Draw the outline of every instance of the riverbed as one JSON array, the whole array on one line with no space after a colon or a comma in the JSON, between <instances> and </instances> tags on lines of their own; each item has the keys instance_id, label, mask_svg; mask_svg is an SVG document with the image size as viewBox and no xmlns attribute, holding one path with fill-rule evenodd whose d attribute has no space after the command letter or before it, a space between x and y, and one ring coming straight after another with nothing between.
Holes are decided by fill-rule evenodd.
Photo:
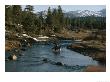
<instances>
[{"instance_id":1,"label":"riverbed","mask_svg":"<svg viewBox=\"0 0 110 82\"><path fill-rule=\"evenodd\" d=\"M92 65L99 66L100 64L96 61L91 58L92 57L81 55L83 54L78 53L74 51L72 51L66 48L69 45L73 43L75 43L71 40L60 40L59 43L61 47L61 49L60 53L55 53L52 51L53 45L54 47L53 43L49 42L43 43L33 43L31 47L25 47L25 51L19 51L21 52L18 54L18 58L17 61L5 61L5 71L8 72L80 72L84 70L87 66ZM7 51L5 55L7 56L5 56L6 58L12 53Z\"/></svg>"}]
</instances>

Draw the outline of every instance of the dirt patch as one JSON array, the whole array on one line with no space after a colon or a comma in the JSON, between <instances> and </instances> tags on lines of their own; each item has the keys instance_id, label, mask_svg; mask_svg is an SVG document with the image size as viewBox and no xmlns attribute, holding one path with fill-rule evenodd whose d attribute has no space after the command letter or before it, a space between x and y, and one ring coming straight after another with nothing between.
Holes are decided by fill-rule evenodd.
<instances>
[{"instance_id":1,"label":"dirt patch","mask_svg":"<svg viewBox=\"0 0 110 82\"><path fill-rule=\"evenodd\" d=\"M106 68L101 66L89 66L83 71L88 72L106 72Z\"/></svg>"}]
</instances>

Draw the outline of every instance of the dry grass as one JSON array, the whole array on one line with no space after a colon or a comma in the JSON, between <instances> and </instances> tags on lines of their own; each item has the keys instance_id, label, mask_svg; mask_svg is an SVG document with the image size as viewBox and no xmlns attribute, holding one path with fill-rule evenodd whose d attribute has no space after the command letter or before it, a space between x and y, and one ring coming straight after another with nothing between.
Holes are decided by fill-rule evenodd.
<instances>
[{"instance_id":1,"label":"dry grass","mask_svg":"<svg viewBox=\"0 0 110 82\"><path fill-rule=\"evenodd\" d=\"M5 51L9 51L14 48L18 48L20 46L20 42L18 41L12 41L6 40L5 43Z\"/></svg>"}]
</instances>

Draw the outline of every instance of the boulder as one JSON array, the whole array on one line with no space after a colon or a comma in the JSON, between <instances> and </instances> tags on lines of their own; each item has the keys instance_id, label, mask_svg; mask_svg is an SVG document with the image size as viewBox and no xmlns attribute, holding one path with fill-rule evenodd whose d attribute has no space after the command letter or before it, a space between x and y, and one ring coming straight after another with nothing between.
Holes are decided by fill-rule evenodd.
<instances>
[{"instance_id":1,"label":"boulder","mask_svg":"<svg viewBox=\"0 0 110 82\"><path fill-rule=\"evenodd\" d=\"M12 55L11 55L7 58L10 60L17 60L17 56L14 54Z\"/></svg>"},{"instance_id":2,"label":"boulder","mask_svg":"<svg viewBox=\"0 0 110 82\"><path fill-rule=\"evenodd\" d=\"M47 58L44 58L42 61L46 62L44 63L48 62Z\"/></svg>"},{"instance_id":3,"label":"boulder","mask_svg":"<svg viewBox=\"0 0 110 82\"><path fill-rule=\"evenodd\" d=\"M55 65L63 66L63 63L59 62L56 62Z\"/></svg>"}]
</instances>

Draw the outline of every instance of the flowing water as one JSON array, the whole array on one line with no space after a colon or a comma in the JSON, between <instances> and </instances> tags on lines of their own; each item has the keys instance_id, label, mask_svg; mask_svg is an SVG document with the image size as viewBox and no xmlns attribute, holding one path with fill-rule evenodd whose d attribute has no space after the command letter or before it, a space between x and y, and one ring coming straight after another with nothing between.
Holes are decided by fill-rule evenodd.
<instances>
[{"instance_id":1,"label":"flowing water","mask_svg":"<svg viewBox=\"0 0 110 82\"><path fill-rule=\"evenodd\" d=\"M23 56L18 56L18 57L17 61L6 61L5 64L5 71L8 72L63 72L78 71L78 72L82 71L87 67L85 66L92 65L99 65L97 61L93 60L91 57L85 56L76 52L70 50L66 48L66 46L72 43L74 43L70 40L61 40L60 42L61 48L61 52L59 53L54 53L52 50L53 44L51 43L43 44L41 43L37 44L39 43L34 43L31 48L27 47L25 51L20 51L20 54ZM10 54L10 52L6 52L6 59Z\"/></svg>"}]
</instances>

